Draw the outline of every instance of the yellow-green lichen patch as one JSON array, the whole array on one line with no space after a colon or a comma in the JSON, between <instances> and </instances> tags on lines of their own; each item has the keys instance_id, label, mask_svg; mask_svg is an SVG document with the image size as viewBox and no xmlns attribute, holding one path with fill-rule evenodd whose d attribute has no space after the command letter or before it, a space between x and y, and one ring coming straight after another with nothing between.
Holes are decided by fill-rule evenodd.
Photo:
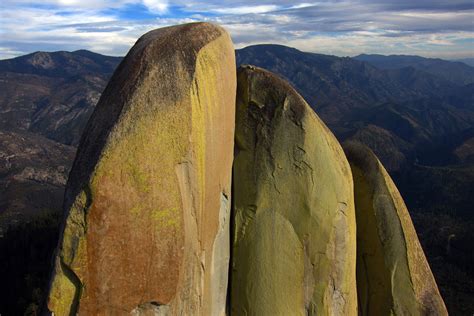
<instances>
[{"instance_id":1,"label":"yellow-green lichen patch","mask_svg":"<svg viewBox=\"0 0 474 316\"><path fill-rule=\"evenodd\" d=\"M69 315L76 312L78 302L83 281L87 272L87 252L86 250L87 244L85 235L86 231L85 212L88 202L88 198L85 192L81 191L77 196L75 201L72 205L66 220L66 224L62 236L62 242L59 251L59 255L56 259L56 264L52 275L52 279L48 301L48 308L57 315Z\"/></svg>"},{"instance_id":2,"label":"yellow-green lichen patch","mask_svg":"<svg viewBox=\"0 0 474 316\"><path fill-rule=\"evenodd\" d=\"M152 211L151 216L152 220L156 222L159 226L160 228L164 228L172 226L174 227L178 225L179 223L176 218L178 217L177 215L178 209L176 208L170 208L168 209L164 209L156 210Z\"/></svg>"},{"instance_id":3,"label":"yellow-green lichen patch","mask_svg":"<svg viewBox=\"0 0 474 316\"><path fill-rule=\"evenodd\" d=\"M47 304L50 311L59 316L65 316L76 315L80 297L83 286L81 282L71 269L62 262L61 262L59 258L56 258L52 282L51 283L50 291Z\"/></svg>"},{"instance_id":4,"label":"yellow-green lichen patch","mask_svg":"<svg viewBox=\"0 0 474 316\"><path fill-rule=\"evenodd\" d=\"M80 245L85 242L85 234L86 230L85 213L87 205L87 197L85 192L81 191L78 195L69 212L66 220L66 224L63 233L63 241L60 250L60 256L63 262L69 266L78 265L77 262L85 262L85 253L80 251Z\"/></svg>"},{"instance_id":5,"label":"yellow-green lichen patch","mask_svg":"<svg viewBox=\"0 0 474 316\"><path fill-rule=\"evenodd\" d=\"M123 198L124 206L129 209L129 213L134 215L130 220L139 224L151 216L152 212L157 209L165 209L181 204L177 180L174 170L174 166L185 158L189 142L184 135L190 129L188 120L184 115L180 115L179 110L180 104L174 107L166 107L154 116L149 113L147 117L135 121L125 115L122 124L128 123L127 132L120 132L122 139L111 142L107 154L97 168L92 187L94 194L103 196L105 199L108 194L122 192L123 196L118 196L116 202ZM175 228L180 227L180 213L176 211L175 216L177 216ZM137 96L137 100L133 100L136 112L141 98ZM109 185L115 188L108 192ZM102 183L101 188L96 184ZM150 93L146 90L141 93Z\"/></svg>"},{"instance_id":6,"label":"yellow-green lichen patch","mask_svg":"<svg viewBox=\"0 0 474 316\"><path fill-rule=\"evenodd\" d=\"M72 311L71 310L76 293L76 286L61 272L56 273L53 279L48 300L48 309L56 315L61 316L67 316L71 315Z\"/></svg>"},{"instance_id":7,"label":"yellow-green lichen patch","mask_svg":"<svg viewBox=\"0 0 474 316\"><path fill-rule=\"evenodd\" d=\"M149 175L137 165L129 161L128 163L129 163L126 167L126 171L131 177L135 183L135 186L139 188L143 193L147 193L150 192L151 188L151 184L149 179Z\"/></svg>"},{"instance_id":8,"label":"yellow-green lichen patch","mask_svg":"<svg viewBox=\"0 0 474 316\"><path fill-rule=\"evenodd\" d=\"M143 211L141 207L138 205L136 205L130 209L130 213L134 216L136 217L140 215Z\"/></svg>"}]
</instances>

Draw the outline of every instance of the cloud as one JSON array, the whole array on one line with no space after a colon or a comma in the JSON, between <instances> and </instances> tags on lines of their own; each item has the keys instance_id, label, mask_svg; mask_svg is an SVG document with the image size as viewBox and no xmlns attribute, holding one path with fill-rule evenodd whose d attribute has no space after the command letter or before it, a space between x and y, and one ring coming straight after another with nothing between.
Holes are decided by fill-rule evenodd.
<instances>
[{"instance_id":1,"label":"cloud","mask_svg":"<svg viewBox=\"0 0 474 316\"><path fill-rule=\"evenodd\" d=\"M99 1L93 0L45 0L41 1L19 0L2 0L2 8L15 9L15 8L21 13L21 8L27 8L31 9L38 8L43 8L47 7L50 9L68 9L72 8L81 9L95 9L118 8L128 3L134 2L134 0L103 0Z\"/></svg>"},{"instance_id":2,"label":"cloud","mask_svg":"<svg viewBox=\"0 0 474 316\"><path fill-rule=\"evenodd\" d=\"M274 11L278 9L278 6L274 5L258 5L254 6L242 6L226 8L218 8L210 11L212 12L224 14L256 14L269 12Z\"/></svg>"},{"instance_id":3,"label":"cloud","mask_svg":"<svg viewBox=\"0 0 474 316\"><path fill-rule=\"evenodd\" d=\"M143 4L147 7L149 11L157 13L163 13L167 11L168 7L168 1L164 0L143 0Z\"/></svg>"},{"instance_id":4,"label":"cloud","mask_svg":"<svg viewBox=\"0 0 474 316\"><path fill-rule=\"evenodd\" d=\"M142 4L151 11L159 13L167 12L166 11L169 5L167 0L103 0L99 1L95 0L46 0L40 1L18 0L2 0L2 6L11 8L14 7L20 8L26 6L31 8L48 6L52 6L58 9L62 8L65 9L69 8L86 9L115 9L123 7L127 5L136 4Z\"/></svg>"},{"instance_id":5,"label":"cloud","mask_svg":"<svg viewBox=\"0 0 474 316\"><path fill-rule=\"evenodd\" d=\"M305 2L297 4L289 0L272 1L268 0L229 0L224 2L215 0L178 0L171 2L164 0L44 0L40 2L21 0L2 0L0 5L2 24L0 28L0 59L39 50L72 50L82 48L106 54L124 55L138 37L149 30L169 25L197 21L209 21L221 24L228 29L237 47L260 43L276 43L293 46L306 51L340 55L354 55L359 53L412 54L450 58L474 57L474 38L473 23L474 7L471 0L392 0L353 0Z\"/></svg>"}]
</instances>

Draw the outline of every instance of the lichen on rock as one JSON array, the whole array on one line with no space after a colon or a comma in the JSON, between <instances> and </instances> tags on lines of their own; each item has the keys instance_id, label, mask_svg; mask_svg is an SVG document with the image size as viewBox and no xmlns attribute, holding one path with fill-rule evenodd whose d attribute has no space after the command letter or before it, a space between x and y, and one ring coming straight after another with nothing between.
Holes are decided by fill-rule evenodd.
<instances>
[{"instance_id":1,"label":"lichen on rock","mask_svg":"<svg viewBox=\"0 0 474 316\"><path fill-rule=\"evenodd\" d=\"M243 66L238 71L238 78L235 140L236 144L233 172L233 210L234 230L232 238L231 303L231 315L357 315L357 306L355 276L356 236L352 178L349 165L337 140L302 98L288 83L267 71L253 66Z\"/></svg>"},{"instance_id":2,"label":"lichen on rock","mask_svg":"<svg viewBox=\"0 0 474 316\"><path fill-rule=\"evenodd\" d=\"M143 310L159 310L174 315L193 315L225 314L226 291L214 290L227 287L229 248L228 236L230 209L229 202L222 207L221 194L230 198L230 188L233 145L236 82L234 49L229 36L221 27L207 23L195 23L154 30L141 37L127 55L112 77L85 129L67 185L64 206L66 217L57 255L47 307L57 315L112 315L138 313Z\"/></svg>"}]
</instances>

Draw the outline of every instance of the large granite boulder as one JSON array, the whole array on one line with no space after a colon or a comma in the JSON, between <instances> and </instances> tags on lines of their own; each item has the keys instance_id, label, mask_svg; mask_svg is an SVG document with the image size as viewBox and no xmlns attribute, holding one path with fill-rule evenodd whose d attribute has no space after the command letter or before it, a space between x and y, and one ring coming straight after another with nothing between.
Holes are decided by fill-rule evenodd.
<instances>
[{"instance_id":1,"label":"large granite boulder","mask_svg":"<svg viewBox=\"0 0 474 316\"><path fill-rule=\"evenodd\" d=\"M63 232L60 241L48 299L48 308L56 315L115 315L125 314L224 315L225 311L229 256L230 191L233 150L236 80L234 49L229 36L222 28L208 23L195 23L154 30L141 37L117 69L101 98L85 130L67 185L64 207L66 214Z\"/></svg>"},{"instance_id":2,"label":"large granite boulder","mask_svg":"<svg viewBox=\"0 0 474 316\"><path fill-rule=\"evenodd\" d=\"M235 140L236 144L233 172L233 221L231 281L231 315L357 315L356 280L356 234L352 178L349 165L338 141L302 98L288 83L269 72L252 66L243 66L238 71L238 78Z\"/></svg>"},{"instance_id":3,"label":"large granite boulder","mask_svg":"<svg viewBox=\"0 0 474 316\"><path fill-rule=\"evenodd\" d=\"M408 211L394 183L374 153L368 148L358 143L348 143L343 146L350 163L354 179L355 201L357 228L357 280L359 307L360 315L447 315L446 309L427 261L418 239Z\"/></svg>"}]
</instances>

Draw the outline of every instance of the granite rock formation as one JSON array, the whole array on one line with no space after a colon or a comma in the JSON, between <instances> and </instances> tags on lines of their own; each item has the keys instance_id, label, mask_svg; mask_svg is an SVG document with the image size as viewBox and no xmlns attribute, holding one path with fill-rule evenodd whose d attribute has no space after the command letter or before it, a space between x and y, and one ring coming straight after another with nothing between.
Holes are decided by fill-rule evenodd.
<instances>
[{"instance_id":1,"label":"granite rock formation","mask_svg":"<svg viewBox=\"0 0 474 316\"><path fill-rule=\"evenodd\" d=\"M447 315L446 308L438 290L437 286L420 244L408 211L398 190L383 166L372 151L366 146L353 142L344 143L344 149L351 166L354 182L355 202L357 229L357 282L359 309L360 315Z\"/></svg>"},{"instance_id":2,"label":"granite rock formation","mask_svg":"<svg viewBox=\"0 0 474 316\"><path fill-rule=\"evenodd\" d=\"M48 300L48 309L56 315L117 315L122 314L223 315L225 311L229 256L229 241L230 193L234 127L236 79L234 50L229 35L220 27L206 23L193 23L151 31L140 38L114 73L86 127L68 181L64 200L65 222L58 249Z\"/></svg>"},{"instance_id":3,"label":"granite rock formation","mask_svg":"<svg viewBox=\"0 0 474 316\"><path fill-rule=\"evenodd\" d=\"M356 234L352 176L349 165L337 140L302 98L288 83L269 72L252 66L239 67L236 109L236 146L233 170L233 227L231 279L231 314L237 315L357 315L356 280Z\"/></svg>"},{"instance_id":4,"label":"granite rock formation","mask_svg":"<svg viewBox=\"0 0 474 316\"><path fill-rule=\"evenodd\" d=\"M252 66L241 66L236 74L233 46L229 36L222 28L208 23L194 23L154 30L140 38L113 75L86 127L66 187L64 206L65 216L55 261L48 299L48 309L55 315L220 315L372 315L447 315L446 310L400 194L374 153L359 144L347 143L344 152L338 141L300 95L285 81L265 70ZM19 179L48 179L49 173L27 169ZM42 57L40 65L51 65ZM231 176L232 172L232 211L231 215Z\"/></svg>"}]
</instances>

